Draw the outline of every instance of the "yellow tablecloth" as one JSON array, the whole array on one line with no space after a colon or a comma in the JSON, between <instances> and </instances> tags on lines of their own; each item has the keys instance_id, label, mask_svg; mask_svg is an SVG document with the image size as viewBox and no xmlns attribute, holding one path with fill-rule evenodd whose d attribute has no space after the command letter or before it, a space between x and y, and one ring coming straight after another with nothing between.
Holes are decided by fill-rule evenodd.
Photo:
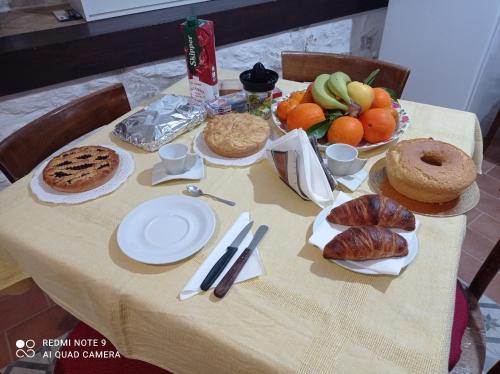
<instances>
[{"instance_id":1,"label":"yellow tablecloth","mask_svg":"<svg viewBox=\"0 0 500 374\"><path fill-rule=\"evenodd\" d=\"M181 193L187 182L177 181L151 187L151 168L158 159L157 153L147 153L110 136L114 122L83 142L87 144L115 143L131 152L136 163L136 171L123 186L110 195L78 205L52 205L39 202L29 190L30 175L0 193L0 289L29 275L61 306L108 337L124 355L146 361L178 373L265 373L269 372L340 373L419 373L446 372L458 265L466 224L465 216L438 219L420 216L422 224L418 234L420 249L415 261L398 277L361 275L344 269L323 259L319 250L307 244L313 220L320 210L315 204L302 200L278 178L266 161L244 168L207 167L206 178L198 184L205 190L237 202L236 208L207 199L217 215L217 231L204 249L190 259L171 265L152 266L134 262L121 253L116 242L116 230L123 217L138 204L156 197ZM249 211L256 223L270 225L270 231L259 247L267 273L263 277L235 286L221 302L208 293L180 302L177 294L242 211ZM428 137L451 142L481 162L482 144L476 116L471 113L402 101L411 119L411 126L403 138ZM187 81L183 80L165 91L188 94ZM280 81L277 85L287 92L297 87L297 82ZM177 140L187 144L192 140L194 133L190 133ZM222 78L234 78L237 73L221 70ZM365 182L356 195L371 192ZM367 169L381 156L380 151L368 162Z\"/></svg>"}]
</instances>

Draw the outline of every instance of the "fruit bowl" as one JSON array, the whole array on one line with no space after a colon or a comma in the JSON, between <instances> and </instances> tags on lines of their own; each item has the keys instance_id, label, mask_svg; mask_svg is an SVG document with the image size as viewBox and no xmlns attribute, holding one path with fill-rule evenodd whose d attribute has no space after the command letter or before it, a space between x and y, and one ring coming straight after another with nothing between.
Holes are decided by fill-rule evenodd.
<instances>
[{"instance_id":1,"label":"fruit bowl","mask_svg":"<svg viewBox=\"0 0 500 374\"><path fill-rule=\"evenodd\" d=\"M360 151L365 151L374 149L386 144L396 141L407 129L409 127L410 123L408 115L398 102L394 101L392 103L392 108L398 112L399 116L399 120L396 126L396 128L391 138L385 141L376 143L369 143L363 140L361 142L356 148ZM274 124L279 131L284 134L287 133L286 124L279 119L276 112L279 102L288 99L288 97L282 97L281 99L274 102L272 106L272 119ZM319 149L323 151L331 144L325 142L320 139L318 142Z\"/></svg>"}]
</instances>

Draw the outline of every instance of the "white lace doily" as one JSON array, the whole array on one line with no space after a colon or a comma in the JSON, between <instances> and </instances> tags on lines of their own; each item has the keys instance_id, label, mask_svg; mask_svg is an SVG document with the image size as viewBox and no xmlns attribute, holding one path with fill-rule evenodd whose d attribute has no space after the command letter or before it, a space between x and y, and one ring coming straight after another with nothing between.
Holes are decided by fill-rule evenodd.
<instances>
[{"instance_id":1,"label":"white lace doily","mask_svg":"<svg viewBox=\"0 0 500 374\"><path fill-rule=\"evenodd\" d=\"M218 155L209 148L205 142L203 136L203 132L199 132L196 136L193 141L193 149L195 153L209 162L214 164L228 166L247 166L255 163L264 159L266 154L265 150L270 143L270 139L268 139L265 145L261 150L254 154L246 157L240 158L230 158Z\"/></svg>"},{"instance_id":2,"label":"white lace doily","mask_svg":"<svg viewBox=\"0 0 500 374\"><path fill-rule=\"evenodd\" d=\"M30 186L32 191L41 201L53 203L76 204L95 199L101 196L108 194L117 189L120 185L124 183L134 170L134 162L130 153L118 147L112 145L104 144L100 146L112 149L119 155L119 164L118 169L113 177L109 181L102 185L91 190L77 193L65 193L54 190L43 181L43 171L47 164L53 157L51 156L41 164L36 170L31 181ZM59 154L65 151L65 147L56 153Z\"/></svg>"}]
</instances>

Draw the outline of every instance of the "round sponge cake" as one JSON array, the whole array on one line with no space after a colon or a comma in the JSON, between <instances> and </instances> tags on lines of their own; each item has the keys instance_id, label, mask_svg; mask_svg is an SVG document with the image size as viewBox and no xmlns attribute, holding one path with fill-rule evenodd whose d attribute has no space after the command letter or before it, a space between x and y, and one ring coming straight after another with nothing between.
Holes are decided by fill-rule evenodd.
<instances>
[{"instance_id":1,"label":"round sponge cake","mask_svg":"<svg viewBox=\"0 0 500 374\"><path fill-rule=\"evenodd\" d=\"M246 113L230 113L224 115L216 116L208 120L208 123L203 132L204 139L209 148L214 152L222 156L232 158L239 158L251 155L259 151L265 144L270 134L270 129L267 121L259 117Z\"/></svg>"},{"instance_id":2,"label":"round sponge cake","mask_svg":"<svg viewBox=\"0 0 500 374\"><path fill-rule=\"evenodd\" d=\"M430 203L439 203L446 202L456 199L469 186L473 183L476 177L476 169L473 160L459 148L447 143L430 139L413 139L399 142L388 150L386 157L386 171L389 182L398 192L414 200Z\"/></svg>"}]
</instances>

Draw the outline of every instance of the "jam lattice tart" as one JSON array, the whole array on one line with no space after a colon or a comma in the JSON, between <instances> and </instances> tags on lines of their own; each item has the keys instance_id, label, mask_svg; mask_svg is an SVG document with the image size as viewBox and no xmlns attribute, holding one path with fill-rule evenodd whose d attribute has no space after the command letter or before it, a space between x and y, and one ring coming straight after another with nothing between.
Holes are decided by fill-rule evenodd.
<instances>
[{"instance_id":1,"label":"jam lattice tart","mask_svg":"<svg viewBox=\"0 0 500 374\"><path fill-rule=\"evenodd\" d=\"M43 179L46 184L58 191L71 193L87 191L102 185L112 178L118 169L119 161L119 157L117 153L111 149L100 146L85 146L71 149L54 158L48 163L43 172Z\"/></svg>"}]
</instances>

